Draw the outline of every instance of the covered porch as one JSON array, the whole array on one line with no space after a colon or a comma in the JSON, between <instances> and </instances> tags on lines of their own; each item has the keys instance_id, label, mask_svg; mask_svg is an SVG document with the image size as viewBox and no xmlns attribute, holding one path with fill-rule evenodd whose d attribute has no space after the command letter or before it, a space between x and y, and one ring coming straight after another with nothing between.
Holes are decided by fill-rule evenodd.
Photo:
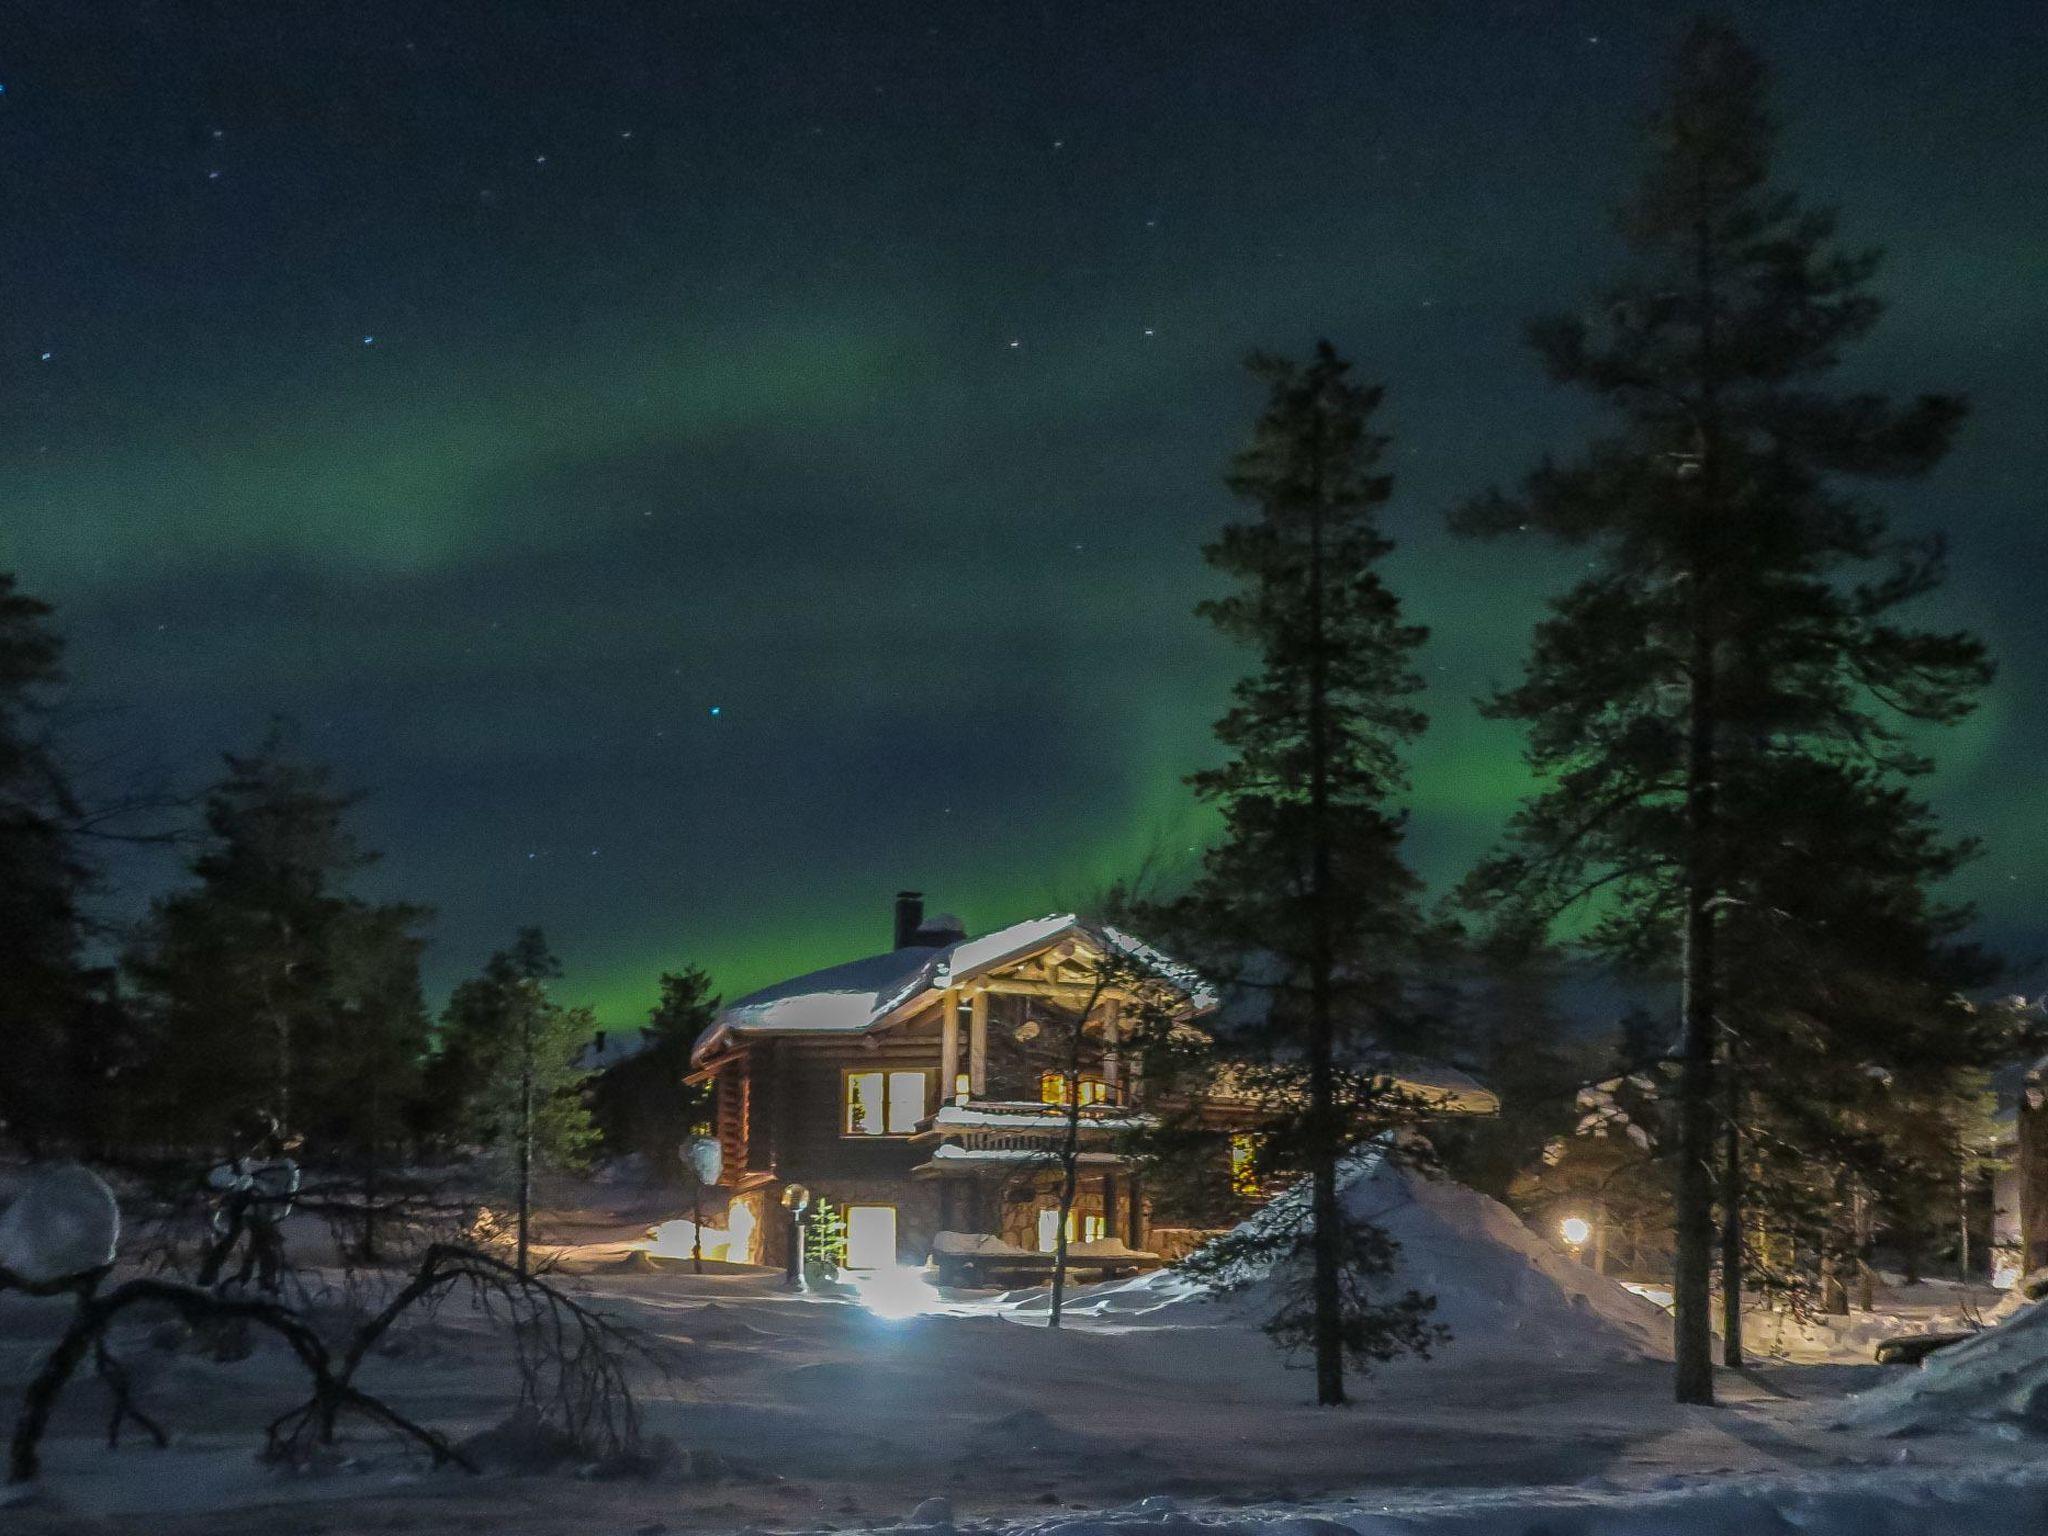
<instances>
[{"instance_id":1,"label":"covered porch","mask_svg":"<svg viewBox=\"0 0 2048 1536\"><path fill-rule=\"evenodd\" d=\"M1020 1102L943 1106L912 1138L929 1150L911 1176L936 1188L939 1229L930 1255L943 1285L1009 1285L1049 1278L1060 1238L1060 1196L1064 1178L1061 1154L1069 1130L1068 1112L1063 1106ZM1128 1112L1109 1104L1082 1108L1075 1157L1076 1188L1066 1223L1067 1269L1074 1277L1103 1278L1158 1266L1161 1257L1148 1249L1149 1200L1132 1160L1112 1147L1116 1136L1139 1123Z\"/></svg>"}]
</instances>

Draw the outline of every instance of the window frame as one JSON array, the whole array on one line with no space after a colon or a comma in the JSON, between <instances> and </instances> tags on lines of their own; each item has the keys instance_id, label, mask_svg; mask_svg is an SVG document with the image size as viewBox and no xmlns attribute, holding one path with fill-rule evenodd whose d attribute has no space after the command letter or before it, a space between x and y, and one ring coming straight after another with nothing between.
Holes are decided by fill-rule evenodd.
<instances>
[{"instance_id":1,"label":"window frame","mask_svg":"<svg viewBox=\"0 0 2048 1536\"><path fill-rule=\"evenodd\" d=\"M1116 1086L1098 1073L1084 1073L1075 1080L1075 1093L1083 1109L1115 1107L1118 1102ZM1039 1080L1040 1103L1047 1108L1068 1108L1066 1092L1067 1074L1062 1071L1042 1071Z\"/></svg>"},{"instance_id":2,"label":"window frame","mask_svg":"<svg viewBox=\"0 0 2048 1536\"><path fill-rule=\"evenodd\" d=\"M840 1138L854 1141L905 1140L916 1134L916 1125L930 1116L932 1071L927 1068L911 1066L842 1066ZM862 1076L876 1076L882 1080L882 1098L877 1110L877 1117L882 1129L874 1131L857 1130L852 1123L852 1080ZM909 1130L889 1131L891 1105L893 1101L892 1078L916 1075L920 1081L918 1112Z\"/></svg>"}]
</instances>

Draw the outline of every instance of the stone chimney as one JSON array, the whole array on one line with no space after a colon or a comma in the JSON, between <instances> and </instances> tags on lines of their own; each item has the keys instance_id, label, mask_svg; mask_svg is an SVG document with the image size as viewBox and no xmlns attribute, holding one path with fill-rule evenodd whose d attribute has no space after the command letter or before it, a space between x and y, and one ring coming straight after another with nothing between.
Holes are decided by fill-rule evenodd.
<instances>
[{"instance_id":1,"label":"stone chimney","mask_svg":"<svg viewBox=\"0 0 2048 1536\"><path fill-rule=\"evenodd\" d=\"M923 923L923 894L917 891L899 891L896 896L894 910L894 942L892 948L900 950L911 945Z\"/></svg>"}]
</instances>

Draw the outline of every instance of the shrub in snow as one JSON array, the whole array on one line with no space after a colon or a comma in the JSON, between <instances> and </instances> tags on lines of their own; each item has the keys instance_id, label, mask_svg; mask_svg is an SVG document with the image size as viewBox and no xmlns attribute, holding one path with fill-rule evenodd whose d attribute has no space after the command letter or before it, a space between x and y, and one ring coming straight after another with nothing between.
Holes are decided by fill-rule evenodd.
<instances>
[{"instance_id":1,"label":"shrub in snow","mask_svg":"<svg viewBox=\"0 0 2048 1536\"><path fill-rule=\"evenodd\" d=\"M96 1173L78 1164L63 1164L37 1170L19 1195L0 1215L0 1267L30 1286L50 1285L88 1273L112 1263L119 1235L119 1213L112 1191Z\"/></svg>"}]
</instances>

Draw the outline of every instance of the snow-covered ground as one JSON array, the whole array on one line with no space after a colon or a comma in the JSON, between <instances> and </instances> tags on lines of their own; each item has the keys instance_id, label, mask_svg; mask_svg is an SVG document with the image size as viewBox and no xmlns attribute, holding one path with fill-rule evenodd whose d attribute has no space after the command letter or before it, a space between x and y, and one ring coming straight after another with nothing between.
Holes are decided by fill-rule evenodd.
<instances>
[{"instance_id":1,"label":"snow-covered ground","mask_svg":"<svg viewBox=\"0 0 2048 1536\"><path fill-rule=\"evenodd\" d=\"M1796 1318L1787 1312L1753 1309L1746 1314L1744 1347L1757 1359L1805 1364L1861 1364L1873 1360L1877 1346L1886 1340L1919 1334L1969 1332L2000 1321L2025 1301L2017 1291L1998 1292L1987 1285L1967 1285L1944 1281L1924 1281L1909 1285L1891 1277L1876 1289L1872 1310L1853 1309L1848 1315Z\"/></svg>"},{"instance_id":2,"label":"snow-covered ground","mask_svg":"<svg viewBox=\"0 0 2048 1536\"><path fill-rule=\"evenodd\" d=\"M1889 1469L1791 1478L1729 1477L1710 1483L1643 1490L1599 1487L1393 1496L1359 1495L1291 1510L1220 1515L1212 1511L1183 1511L1174 1500L1153 1498L1122 1510L1009 1524L995 1529L1003 1536L1760 1536L1796 1532L1803 1536L1954 1536L1985 1531L2033 1532L2048 1529L2048 1471L2011 1469L1931 1475L1915 1470Z\"/></svg>"},{"instance_id":3,"label":"snow-covered ground","mask_svg":"<svg viewBox=\"0 0 2048 1536\"><path fill-rule=\"evenodd\" d=\"M387 1440L357 1428L332 1466L286 1475L255 1460L263 1422L299 1398L302 1383L284 1351L263 1341L241 1361L158 1347L142 1323L116 1341L175 1443L104 1450L104 1397L89 1379L74 1387L48 1444L42 1487L0 1506L0 1530L25 1536L87 1528L198 1536L403 1530L506 1533L807 1532L901 1529L926 1498L947 1498L955 1528L1006 1536L1344 1536L1406 1531L1607 1536L1801 1530L1816 1536L1974 1530L1994 1511L2003 1530L2048 1529L2028 1444L1937 1429L1902 1441L1885 1425L1840 1427L1846 1393L1901 1374L1874 1366L1793 1366L1724 1377L1722 1409L1674 1407L1655 1306L1577 1267L1478 1195L1378 1173L1349 1191L1408 1242L1409 1282L1436 1290L1459 1337L1431 1363L1407 1362L1360 1382L1349 1410L1312 1407L1308 1378L1277 1357L1238 1304L1206 1302L1158 1275L1079 1291L1066 1329L1046 1329L1042 1296L940 1296L907 1279L880 1316L851 1289L793 1297L774 1274L721 1265L706 1274L638 1256L647 1205L553 1216L574 1286L671 1352L675 1379L644 1384L648 1423L677 1453L656 1476L605 1480L497 1466L481 1477L429 1472ZM459 1437L505 1418L508 1365L487 1321L458 1303L395 1337L363 1384ZM0 1393L12 1400L64 1318L66 1303L0 1294Z\"/></svg>"}]
</instances>

